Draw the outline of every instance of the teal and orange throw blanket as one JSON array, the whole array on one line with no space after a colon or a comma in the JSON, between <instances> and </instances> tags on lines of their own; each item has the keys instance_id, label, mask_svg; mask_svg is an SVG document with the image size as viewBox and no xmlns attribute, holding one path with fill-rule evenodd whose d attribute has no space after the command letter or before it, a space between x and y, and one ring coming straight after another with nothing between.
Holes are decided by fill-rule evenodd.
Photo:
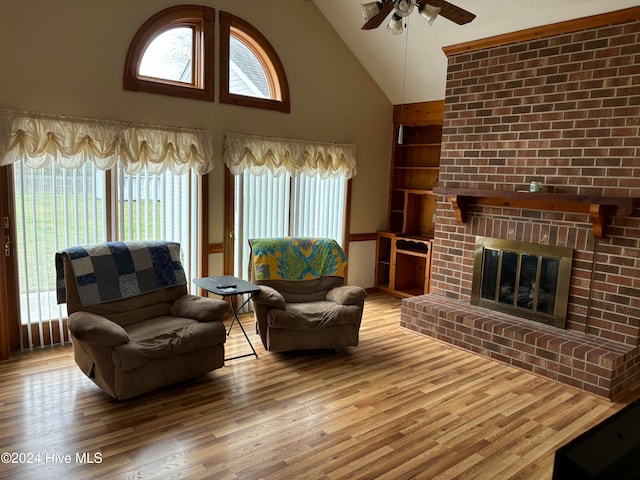
<instances>
[{"instance_id":1,"label":"teal and orange throw blanket","mask_svg":"<svg viewBox=\"0 0 640 480\"><path fill-rule=\"evenodd\" d=\"M257 280L306 280L329 276L344 277L347 263L347 258L343 250L335 240L328 238L284 237L280 238L262 238L249 240Z\"/></svg>"},{"instance_id":2,"label":"teal and orange throw blanket","mask_svg":"<svg viewBox=\"0 0 640 480\"><path fill-rule=\"evenodd\" d=\"M180 259L180 244L175 242L159 241L141 241L137 242L109 242L86 246L71 247L56 253L57 297L58 303L66 303L66 296L62 255L67 253L73 270L81 304L87 306L126 298L177 285L186 285L186 277Z\"/></svg>"}]
</instances>

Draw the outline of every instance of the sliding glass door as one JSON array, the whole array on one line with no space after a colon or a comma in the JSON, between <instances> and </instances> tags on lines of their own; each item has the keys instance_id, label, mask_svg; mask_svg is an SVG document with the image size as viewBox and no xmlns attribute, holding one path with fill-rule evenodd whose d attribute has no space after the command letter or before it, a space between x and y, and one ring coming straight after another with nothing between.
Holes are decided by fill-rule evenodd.
<instances>
[{"instance_id":1,"label":"sliding glass door","mask_svg":"<svg viewBox=\"0 0 640 480\"><path fill-rule=\"evenodd\" d=\"M252 175L248 170L241 174L234 176L234 275L241 278L248 278L249 254L248 238L294 236L329 237L334 239L344 247L345 224L345 209L347 194L347 181L344 177L328 178L324 179L319 176L309 176L302 174L293 177L287 174L275 177L269 171L262 175Z\"/></svg>"},{"instance_id":2,"label":"sliding glass door","mask_svg":"<svg viewBox=\"0 0 640 480\"><path fill-rule=\"evenodd\" d=\"M145 171L135 175L125 174L123 167L118 167L117 190L114 197L117 218L116 239L125 241L142 240L169 240L179 242L181 246L182 261L188 278L194 278L198 270L199 253L197 248L198 231L200 214L198 200L199 180L197 175L191 174L176 175L168 171L162 174L150 174Z\"/></svg>"},{"instance_id":3,"label":"sliding glass door","mask_svg":"<svg viewBox=\"0 0 640 480\"><path fill-rule=\"evenodd\" d=\"M16 234L15 249L18 277L20 349L31 349L35 346L50 345L64 341L66 308L56 304L55 252L74 245L83 245L111 240L173 240L181 243L183 262L188 278L197 271L197 240L197 180L189 174L177 175L167 172L160 174L141 173L134 175L126 174L121 167L104 172L97 168L93 162L85 162L79 169L64 169L54 163L40 169L31 169L19 162L13 165L13 178Z\"/></svg>"},{"instance_id":4,"label":"sliding glass door","mask_svg":"<svg viewBox=\"0 0 640 480\"><path fill-rule=\"evenodd\" d=\"M105 241L107 237L107 221L106 174L87 161L80 169L64 169L54 164L36 170L26 167L21 161L13 165L15 197L16 250L18 273L20 323L27 334L20 334L20 349L62 342L60 334L65 332L63 321L67 311L56 303L55 265L53 261L56 252L67 246L86 244Z\"/></svg>"}]
</instances>

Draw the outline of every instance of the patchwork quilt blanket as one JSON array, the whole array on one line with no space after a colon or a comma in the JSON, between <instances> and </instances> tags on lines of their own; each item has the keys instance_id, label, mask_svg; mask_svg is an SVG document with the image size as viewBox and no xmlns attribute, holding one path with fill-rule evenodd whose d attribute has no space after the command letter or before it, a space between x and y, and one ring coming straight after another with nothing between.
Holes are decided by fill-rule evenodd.
<instances>
[{"instance_id":1,"label":"patchwork quilt blanket","mask_svg":"<svg viewBox=\"0 0 640 480\"><path fill-rule=\"evenodd\" d=\"M118 300L177 285L186 285L186 276L180 260L180 244L175 242L157 241L145 242L109 242L86 246L70 247L55 254L57 299L59 304L66 302L66 296L63 261L63 254L68 255L72 266L81 304L87 306Z\"/></svg>"},{"instance_id":2,"label":"patchwork quilt blanket","mask_svg":"<svg viewBox=\"0 0 640 480\"><path fill-rule=\"evenodd\" d=\"M335 240L328 238L287 237L271 238L250 239L249 244L251 248L256 277L256 280L306 280L319 278L325 276L333 276L344 277L347 264L347 257L343 250Z\"/></svg>"}]
</instances>

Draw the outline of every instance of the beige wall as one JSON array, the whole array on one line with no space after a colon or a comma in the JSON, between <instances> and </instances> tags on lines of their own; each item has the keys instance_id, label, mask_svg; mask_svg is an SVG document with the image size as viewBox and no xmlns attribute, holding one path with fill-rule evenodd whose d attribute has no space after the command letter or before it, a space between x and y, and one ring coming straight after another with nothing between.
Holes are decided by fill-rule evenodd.
<instances>
[{"instance_id":1,"label":"beige wall","mask_svg":"<svg viewBox=\"0 0 640 480\"><path fill-rule=\"evenodd\" d=\"M311 2L300 0L201 0L197 2L242 17L260 30L277 50L287 73L291 95L291 114L282 113L127 91L122 90L123 65L128 46L138 27L155 12L180 2L161 0L148 1L118 0L3 0L0 4L0 51L3 64L0 79L0 107L128 121L206 128L214 132L216 167L211 177L210 220L210 242L223 242L223 170L222 158L223 132L228 131L333 142L355 143L357 147L358 175L353 180L351 233L370 233L385 227L390 147L392 106ZM351 243L350 283L368 287L373 286L374 242ZM214 270L220 270L221 260L211 259Z\"/></svg>"}]
</instances>

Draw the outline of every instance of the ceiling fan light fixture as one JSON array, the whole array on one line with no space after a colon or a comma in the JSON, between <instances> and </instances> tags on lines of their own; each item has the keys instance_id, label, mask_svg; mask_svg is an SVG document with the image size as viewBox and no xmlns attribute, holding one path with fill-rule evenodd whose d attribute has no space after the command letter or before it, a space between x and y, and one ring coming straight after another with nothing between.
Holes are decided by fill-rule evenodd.
<instances>
[{"instance_id":1,"label":"ceiling fan light fixture","mask_svg":"<svg viewBox=\"0 0 640 480\"><path fill-rule=\"evenodd\" d=\"M395 35L399 35L403 33L403 19L395 13L392 16L390 21L387 27L387 31Z\"/></svg>"},{"instance_id":2,"label":"ceiling fan light fixture","mask_svg":"<svg viewBox=\"0 0 640 480\"><path fill-rule=\"evenodd\" d=\"M414 8L414 4L412 0L396 0L394 6L394 14L400 17L406 17L412 12Z\"/></svg>"},{"instance_id":3,"label":"ceiling fan light fixture","mask_svg":"<svg viewBox=\"0 0 640 480\"><path fill-rule=\"evenodd\" d=\"M381 2L370 2L362 4L361 3L362 13L366 23L367 22L380 13L381 9Z\"/></svg>"},{"instance_id":4,"label":"ceiling fan light fixture","mask_svg":"<svg viewBox=\"0 0 640 480\"><path fill-rule=\"evenodd\" d=\"M437 17L442 7L436 7L427 3L420 5L418 10L420 15L430 24L428 25L433 25L433 24Z\"/></svg>"}]
</instances>

